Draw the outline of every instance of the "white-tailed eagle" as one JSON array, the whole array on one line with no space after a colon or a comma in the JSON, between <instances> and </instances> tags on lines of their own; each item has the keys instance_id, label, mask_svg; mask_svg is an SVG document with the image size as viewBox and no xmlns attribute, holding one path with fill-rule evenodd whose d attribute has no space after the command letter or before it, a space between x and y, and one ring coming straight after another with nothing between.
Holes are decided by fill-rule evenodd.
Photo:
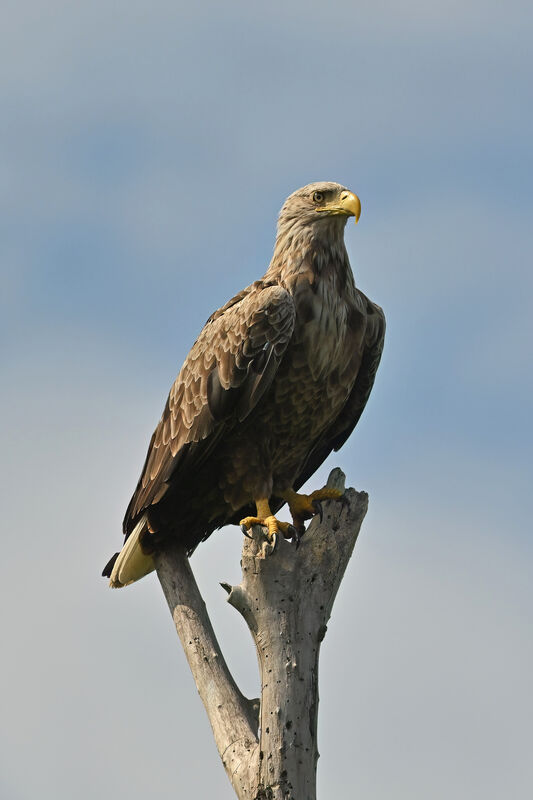
<instances>
[{"instance_id":1,"label":"white-tailed eagle","mask_svg":"<svg viewBox=\"0 0 533 800\"><path fill-rule=\"evenodd\" d=\"M296 492L333 450L339 450L357 424L370 394L383 348L385 325L383 311L356 287L342 235L348 217L360 218L359 197L335 182L320 182L307 185L290 195L281 209L273 258L264 276L240 292L210 317L189 353L170 392L161 419L151 439L141 477L127 509L123 525L126 540L123 549L110 560L103 573L115 588L131 583L154 569L152 554L170 539L178 539L189 553L218 527L240 521L245 531L254 524L264 523L272 540L280 533L299 542L304 520L317 513L319 500L339 496L334 490L319 490L307 496ZM287 501L294 525L280 522L274 514Z\"/></svg>"}]
</instances>

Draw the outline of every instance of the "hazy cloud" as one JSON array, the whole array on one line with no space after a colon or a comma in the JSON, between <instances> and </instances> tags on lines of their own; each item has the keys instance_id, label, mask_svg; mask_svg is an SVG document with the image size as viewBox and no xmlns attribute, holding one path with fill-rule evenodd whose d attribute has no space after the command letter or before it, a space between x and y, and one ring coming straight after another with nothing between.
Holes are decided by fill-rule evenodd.
<instances>
[{"instance_id":1,"label":"hazy cloud","mask_svg":"<svg viewBox=\"0 0 533 800\"><path fill-rule=\"evenodd\" d=\"M123 592L108 592L98 572L120 542L120 524L167 391L207 314L265 270L272 251L276 213L288 192L313 179L338 179L360 193L364 208L360 224L345 236L358 283L388 314L388 342L374 394L355 436L312 480L318 485L336 463L346 470L349 483L371 492L370 510L329 626L322 655L319 782L322 795L423 799L527 797L533 784L529 754L531 645L530 433L531 249L531 6L524 3L376 3L364 9L345 2L276 2L268 4L64 3L6 4L3 17L0 81L3 115L0 144L5 154L1 194L3 391L1 395L4 551L1 565L6 614L2 670L2 789L8 800L111 797L233 796L154 576ZM218 580L239 581L240 530L230 528L213 536L194 556L194 565L230 663L245 693L258 694L255 656L245 627L224 601Z\"/></svg>"}]
</instances>

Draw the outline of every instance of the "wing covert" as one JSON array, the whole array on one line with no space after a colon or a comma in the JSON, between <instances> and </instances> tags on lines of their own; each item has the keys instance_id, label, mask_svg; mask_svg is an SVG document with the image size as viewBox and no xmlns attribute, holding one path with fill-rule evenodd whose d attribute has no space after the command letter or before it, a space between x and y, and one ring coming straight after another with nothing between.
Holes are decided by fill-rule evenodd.
<instances>
[{"instance_id":1,"label":"wing covert","mask_svg":"<svg viewBox=\"0 0 533 800\"><path fill-rule=\"evenodd\" d=\"M295 317L294 303L289 293L279 285L265 285L256 281L210 317L190 351L171 389L160 421L152 437L139 483L127 509L123 525L125 534L129 533L139 515L151 505L162 499L172 478L181 467L191 469L207 458L220 438L251 412L270 385L293 332Z\"/></svg>"}]
</instances>

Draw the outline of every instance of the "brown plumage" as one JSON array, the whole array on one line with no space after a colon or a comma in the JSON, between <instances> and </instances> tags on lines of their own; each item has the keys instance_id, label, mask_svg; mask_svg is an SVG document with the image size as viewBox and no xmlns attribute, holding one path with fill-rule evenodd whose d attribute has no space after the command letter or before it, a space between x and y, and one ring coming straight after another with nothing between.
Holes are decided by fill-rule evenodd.
<instances>
[{"instance_id":1,"label":"brown plumage","mask_svg":"<svg viewBox=\"0 0 533 800\"><path fill-rule=\"evenodd\" d=\"M369 396L383 348L385 324L383 311L356 288L342 236L348 216L359 216L359 200L338 183L313 183L292 194L281 209L273 258L264 277L250 285L210 317L188 355L171 390L160 421L152 437L143 471L127 510L123 526L126 539L133 531L142 549L140 569L118 575L114 556L103 571L117 587L153 569L149 553L176 536L190 552L217 528L255 512L254 500L269 497L273 513L283 504L282 494L292 488L297 489L310 477L332 450L341 448L357 423Z\"/></svg>"}]
</instances>

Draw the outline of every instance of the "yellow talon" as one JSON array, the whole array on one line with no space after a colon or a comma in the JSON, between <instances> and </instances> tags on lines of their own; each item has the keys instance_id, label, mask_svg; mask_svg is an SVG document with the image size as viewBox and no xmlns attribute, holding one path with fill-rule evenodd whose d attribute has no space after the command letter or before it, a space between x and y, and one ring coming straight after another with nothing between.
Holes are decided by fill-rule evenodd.
<instances>
[{"instance_id":1,"label":"yellow talon","mask_svg":"<svg viewBox=\"0 0 533 800\"><path fill-rule=\"evenodd\" d=\"M321 512L319 504L321 500L340 499L344 493L337 489L324 487L309 494L300 494L291 489L288 490L282 494L283 499L287 501L293 520L295 526L299 527L303 525L303 521Z\"/></svg>"},{"instance_id":2,"label":"yellow talon","mask_svg":"<svg viewBox=\"0 0 533 800\"><path fill-rule=\"evenodd\" d=\"M296 532L291 524L278 520L271 512L268 500L263 498L256 501L257 513L256 517L251 516L243 518L240 522L240 526L245 534L251 528L256 525L266 527L268 532L268 538L275 547L277 533L281 533L286 538L293 538Z\"/></svg>"},{"instance_id":3,"label":"yellow talon","mask_svg":"<svg viewBox=\"0 0 533 800\"><path fill-rule=\"evenodd\" d=\"M343 492L337 489L325 487L308 494L299 494L290 488L280 495L288 504L293 520L293 524L280 521L272 514L268 498L260 498L256 500L256 516L249 516L240 520L240 525L244 534L249 536L248 531L254 526L267 527L267 538L275 549L277 541L277 536L280 532L285 538L293 540L298 547L301 535L305 532L304 521L318 514L322 517L322 508L320 503L324 500L339 499L343 496Z\"/></svg>"},{"instance_id":4,"label":"yellow talon","mask_svg":"<svg viewBox=\"0 0 533 800\"><path fill-rule=\"evenodd\" d=\"M293 534L292 527L289 523L280 521L273 515L269 515L269 516L262 518L250 516L242 519L239 524L243 530L248 530L256 525L262 526L267 528L269 538L273 538L277 533L281 533L287 538L292 538Z\"/></svg>"}]
</instances>

